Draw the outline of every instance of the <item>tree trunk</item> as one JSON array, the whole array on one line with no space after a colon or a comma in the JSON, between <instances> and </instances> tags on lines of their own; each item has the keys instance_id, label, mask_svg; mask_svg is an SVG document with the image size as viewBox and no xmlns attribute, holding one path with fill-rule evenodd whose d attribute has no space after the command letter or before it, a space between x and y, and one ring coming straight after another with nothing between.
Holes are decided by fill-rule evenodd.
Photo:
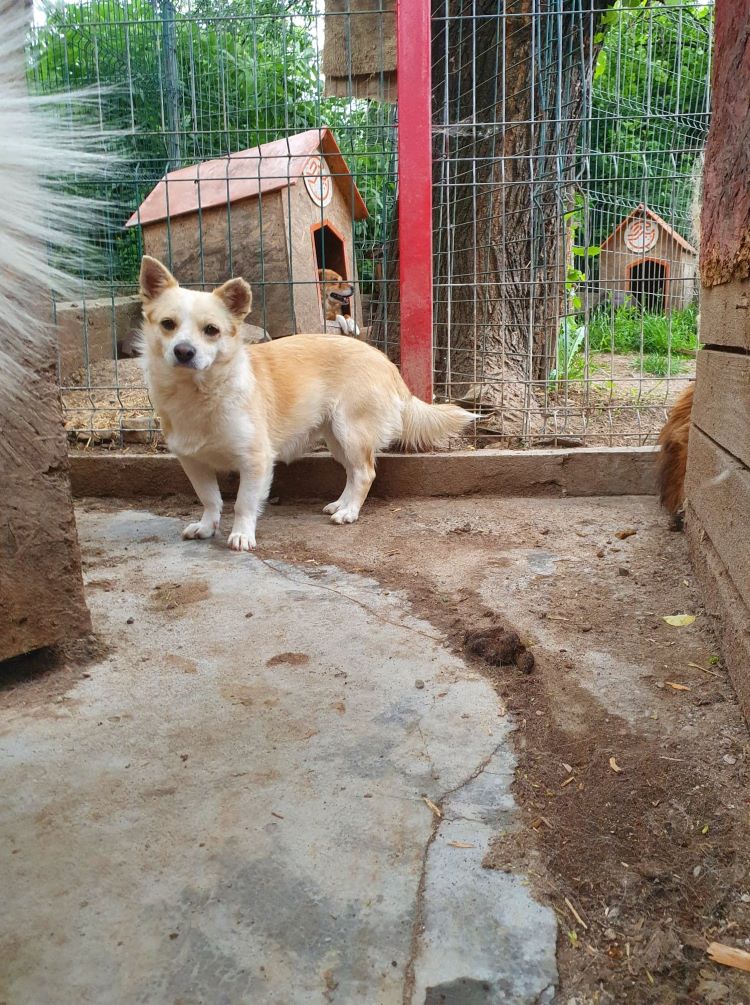
<instances>
[{"instance_id":1,"label":"tree trunk","mask_svg":"<svg viewBox=\"0 0 750 1005\"><path fill-rule=\"evenodd\" d=\"M497 0L433 0L433 242L436 396L475 400L491 405L502 421L537 408L534 386L543 387L555 356L560 317L565 313L568 239L565 213L571 209L577 141L593 63L600 40L594 41L604 11L614 0L565 0L553 6L551 0L508 0L498 14ZM394 240L375 337L381 341L387 319L389 344L393 344L398 322L398 252Z\"/></svg>"}]
</instances>

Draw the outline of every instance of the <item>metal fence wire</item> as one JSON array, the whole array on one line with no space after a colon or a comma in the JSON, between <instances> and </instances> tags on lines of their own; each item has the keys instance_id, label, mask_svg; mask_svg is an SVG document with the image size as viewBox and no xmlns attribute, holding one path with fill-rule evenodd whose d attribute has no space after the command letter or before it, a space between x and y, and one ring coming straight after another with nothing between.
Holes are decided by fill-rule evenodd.
<instances>
[{"instance_id":1,"label":"metal fence wire","mask_svg":"<svg viewBox=\"0 0 750 1005\"><path fill-rule=\"evenodd\" d=\"M483 415L468 447L653 443L671 401L693 374L697 336L697 185L709 118L712 6L708 3L599 0L432 0L434 386L436 399L469 403ZM103 210L90 260L77 263L80 288L76 302L55 304L66 428L78 446L161 445L137 359L137 270L143 251L164 259L183 284L208 289L233 275L245 275L255 294L247 340L328 329L333 337L350 337L326 314L330 285L321 284L319 270L331 269L352 292L344 325L398 359L400 345L397 129L395 20L390 0L80 0L38 10L29 50L29 83L33 92L96 90L95 115L116 156L110 175L91 187Z\"/></svg>"}]
</instances>

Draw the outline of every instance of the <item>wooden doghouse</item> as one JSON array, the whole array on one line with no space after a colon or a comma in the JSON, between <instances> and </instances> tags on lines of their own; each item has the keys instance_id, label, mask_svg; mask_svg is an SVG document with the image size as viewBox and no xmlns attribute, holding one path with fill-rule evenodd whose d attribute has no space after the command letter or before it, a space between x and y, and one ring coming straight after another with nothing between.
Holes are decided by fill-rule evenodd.
<instances>
[{"instance_id":1,"label":"wooden doghouse","mask_svg":"<svg viewBox=\"0 0 750 1005\"><path fill-rule=\"evenodd\" d=\"M359 326L362 322L353 249L353 222L367 218L366 208L332 133L325 128L312 130L168 173L156 186L126 224L142 227L144 251L168 264L182 284L211 287L241 275L252 285L254 301L249 321L266 329L274 337L325 330L317 272L322 268L334 269L356 287L350 308Z\"/></svg>"},{"instance_id":2,"label":"wooden doghouse","mask_svg":"<svg viewBox=\"0 0 750 1005\"><path fill-rule=\"evenodd\" d=\"M697 267L698 257L696 249L662 218L641 203L622 220L601 245L599 283L602 294L611 297L616 304L631 301L652 312L666 312L687 307L697 296Z\"/></svg>"}]
</instances>

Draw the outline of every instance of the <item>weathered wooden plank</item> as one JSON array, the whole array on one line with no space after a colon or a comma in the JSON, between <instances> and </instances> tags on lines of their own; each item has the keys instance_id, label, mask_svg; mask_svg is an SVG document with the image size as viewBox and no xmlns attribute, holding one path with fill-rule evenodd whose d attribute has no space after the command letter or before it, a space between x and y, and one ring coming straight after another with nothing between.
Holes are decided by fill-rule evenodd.
<instances>
[{"instance_id":1,"label":"weathered wooden plank","mask_svg":"<svg viewBox=\"0 0 750 1005\"><path fill-rule=\"evenodd\" d=\"M750 277L750 186L748 182L748 152L750 142L750 0L724 0L716 5L714 58L712 88L712 119L706 151L703 190L700 265L703 285L710 286Z\"/></svg>"},{"instance_id":2,"label":"weathered wooden plank","mask_svg":"<svg viewBox=\"0 0 750 1005\"><path fill-rule=\"evenodd\" d=\"M750 472L737 460L707 437L700 429L694 427L691 431L686 484L686 497L702 526L710 537L720 559L726 567L739 594L750 606L750 534L748 530L748 515L750 511Z\"/></svg>"},{"instance_id":3,"label":"weathered wooden plank","mask_svg":"<svg viewBox=\"0 0 750 1005\"><path fill-rule=\"evenodd\" d=\"M738 592L724 562L720 559L707 530L703 526L689 503L686 508L685 528L694 570L703 590L703 604L719 642L725 664L728 670L745 718L750 722L750 610Z\"/></svg>"},{"instance_id":4,"label":"weathered wooden plank","mask_svg":"<svg viewBox=\"0 0 750 1005\"><path fill-rule=\"evenodd\" d=\"M715 345L750 350L750 280L732 280L734 281L713 287L704 287L701 292L700 307L700 342L707 346Z\"/></svg>"},{"instance_id":5,"label":"weathered wooden plank","mask_svg":"<svg viewBox=\"0 0 750 1005\"><path fill-rule=\"evenodd\" d=\"M470 495L527 496L649 495L655 493L657 449L649 447L637 448L597 448L573 450L484 451L458 451L440 454L383 454L377 458L377 475L371 495L391 498ZM194 494L175 456L164 454L95 454L83 452L71 454L72 485L76 496L136 498ZM345 477L343 470L328 453L310 453L289 466L277 466L272 493L287 499L329 499L341 493ZM223 494L231 497L236 492L237 478L231 475L219 479Z\"/></svg>"},{"instance_id":6,"label":"weathered wooden plank","mask_svg":"<svg viewBox=\"0 0 750 1005\"><path fill-rule=\"evenodd\" d=\"M703 350L698 354L696 380L692 418L694 424L744 464L750 468L750 356L709 350Z\"/></svg>"}]
</instances>

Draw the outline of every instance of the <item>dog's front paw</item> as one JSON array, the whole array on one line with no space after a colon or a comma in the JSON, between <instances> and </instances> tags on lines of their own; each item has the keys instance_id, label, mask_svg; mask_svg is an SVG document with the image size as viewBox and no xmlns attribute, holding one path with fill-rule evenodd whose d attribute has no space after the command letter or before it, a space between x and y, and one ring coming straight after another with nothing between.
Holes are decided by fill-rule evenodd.
<instances>
[{"instance_id":1,"label":"dog's front paw","mask_svg":"<svg viewBox=\"0 0 750 1005\"><path fill-rule=\"evenodd\" d=\"M256 540L254 535L245 533L232 532L229 536L228 541L228 545L231 550L240 552L252 550L256 545Z\"/></svg>"},{"instance_id":2,"label":"dog's front paw","mask_svg":"<svg viewBox=\"0 0 750 1005\"><path fill-rule=\"evenodd\" d=\"M342 506L336 510L331 517L331 522L335 524L350 524L356 522L359 515L359 511L357 508L350 506Z\"/></svg>"},{"instance_id":3,"label":"dog's front paw","mask_svg":"<svg viewBox=\"0 0 750 1005\"><path fill-rule=\"evenodd\" d=\"M338 500L326 505L323 509L323 513L328 514L335 514L339 510L341 506L341 502Z\"/></svg>"},{"instance_id":4,"label":"dog's front paw","mask_svg":"<svg viewBox=\"0 0 750 1005\"><path fill-rule=\"evenodd\" d=\"M216 530L216 526L212 524L206 524L202 522L194 522L185 527L182 532L182 538L186 540L199 539L207 539L213 537Z\"/></svg>"}]
</instances>

